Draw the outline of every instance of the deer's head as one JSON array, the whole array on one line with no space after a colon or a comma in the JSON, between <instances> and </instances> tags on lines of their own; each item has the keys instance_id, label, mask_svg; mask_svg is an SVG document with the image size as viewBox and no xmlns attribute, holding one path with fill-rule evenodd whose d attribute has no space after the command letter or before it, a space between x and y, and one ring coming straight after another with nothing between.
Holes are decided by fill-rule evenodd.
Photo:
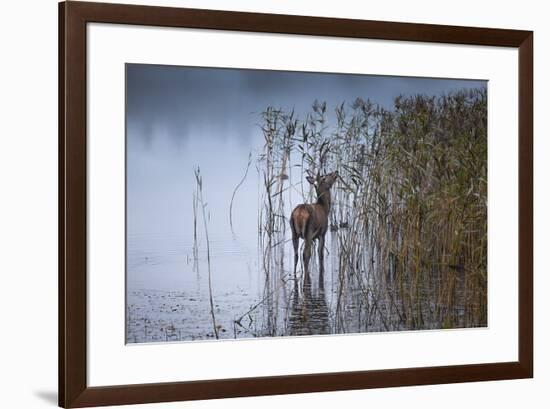
<instances>
[{"instance_id":1,"label":"deer's head","mask_svg":"<svg viewBox=\"0 0 550 409\"><path fill-rule=\"evenodd\" d=\"M338 170L333 172L325 175L318 175L314 177L310 175L306 177L306 180L315 187L316 192L319 199L326 197L330 200L329 193L331 188L338 178L339 177Z\"/></svg>"}]
</instances>

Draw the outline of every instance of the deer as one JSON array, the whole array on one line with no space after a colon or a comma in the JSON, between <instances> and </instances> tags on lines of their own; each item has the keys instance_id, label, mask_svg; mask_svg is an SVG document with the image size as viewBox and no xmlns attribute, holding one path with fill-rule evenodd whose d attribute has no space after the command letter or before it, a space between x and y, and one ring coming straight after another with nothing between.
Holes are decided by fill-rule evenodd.
<instances>
[{"instance_id":1,"label":"deer","mask_svg":"<svg viewBox=\"0 0 550 409\"><path fill-rule=\"evenodd\" d=\"M304 240L303 260L305 280L309 277L309 263L311 255L311 248L314 240L318 240L319 275L322 276L324 272L324 255L325 235L328 229L328 219L331 207L331 194L330 190L338 178L338 170L322 176L318 173L316 177L309 175L305 178L315 188L317 196L317 203L305 203L297 205L291 213L290 223L294 253L294 276L296 276L297 266L299 258L299 238Z\"/></svg>"}]
</instances>

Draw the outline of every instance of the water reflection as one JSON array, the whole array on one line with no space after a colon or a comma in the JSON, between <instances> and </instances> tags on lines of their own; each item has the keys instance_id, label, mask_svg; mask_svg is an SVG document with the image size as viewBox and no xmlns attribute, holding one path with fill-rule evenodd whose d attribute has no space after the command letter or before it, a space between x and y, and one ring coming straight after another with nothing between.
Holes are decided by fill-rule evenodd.
<instances>
[{"instance_id":1,"label":"water reflection","mask_svg":"<svg viewBox=\"0 0 550 409\"><path fill-rule=\"evenodd\" d=\"M297 279L294 280L294 288L292 300L289 330L289 335L319 335L331 333L329 318L329 309L327 304L323 274L320 274L317 287L313 288L310 273L304 275L304 278L301 284L301 290Z\"/></svg>"}]
</instances>

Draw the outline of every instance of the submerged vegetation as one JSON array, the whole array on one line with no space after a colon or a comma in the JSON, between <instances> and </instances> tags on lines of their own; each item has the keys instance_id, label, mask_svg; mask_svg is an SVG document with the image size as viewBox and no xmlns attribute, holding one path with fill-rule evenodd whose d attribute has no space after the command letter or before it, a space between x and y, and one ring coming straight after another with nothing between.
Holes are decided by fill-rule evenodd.
<instances>
[{"instance_id":1,"label":"submerged vegetation","mask_svg":"<svg viewBox=\"0 0 550 409\"><path fill-rule=\"evenodd\" d=\"M311 113L300 119L295 113L269 107L262 113L262 130L265 140L264 148L258 159L258 171L261 182L258 219L261 266L265 274L262 325L249 328L256 336L473 327L487 326L487 89L472 89L435 97L421 95L395 98L393 109L388 110L368 100L358 99L349 105L343 104L330 111L325 103L314 102ZM314 192L304 180L308 174L325 174L337 170L341 178L333 189L326 253L331 255L334 287L328 301L325 296L325 284L322 279L313 290L310 284L291 274L288 219L296 198L308 203L315 202ZM312 276L316 276L317 270L313 263Z\"/></svg>"}]
</instances>

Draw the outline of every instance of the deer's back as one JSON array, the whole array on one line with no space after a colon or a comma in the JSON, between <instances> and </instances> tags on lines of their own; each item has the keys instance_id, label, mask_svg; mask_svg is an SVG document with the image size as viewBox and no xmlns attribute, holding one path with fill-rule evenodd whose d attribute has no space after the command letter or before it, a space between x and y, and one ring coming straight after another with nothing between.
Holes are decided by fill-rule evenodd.
<instances>
[{"instance_id":1,"label":"deer's back","mask_svg":"<svg viewBox=\"0 0 550 409\"><path fill-rule=\"evenodd\" d=\"M327 216L324 208L318 204L301 204L296 206L291 215L291 227L294 233L300 238L305 239L309 235L311 235L313 240L327 232L328 221Z\"/></svg>"}]
</instances>

